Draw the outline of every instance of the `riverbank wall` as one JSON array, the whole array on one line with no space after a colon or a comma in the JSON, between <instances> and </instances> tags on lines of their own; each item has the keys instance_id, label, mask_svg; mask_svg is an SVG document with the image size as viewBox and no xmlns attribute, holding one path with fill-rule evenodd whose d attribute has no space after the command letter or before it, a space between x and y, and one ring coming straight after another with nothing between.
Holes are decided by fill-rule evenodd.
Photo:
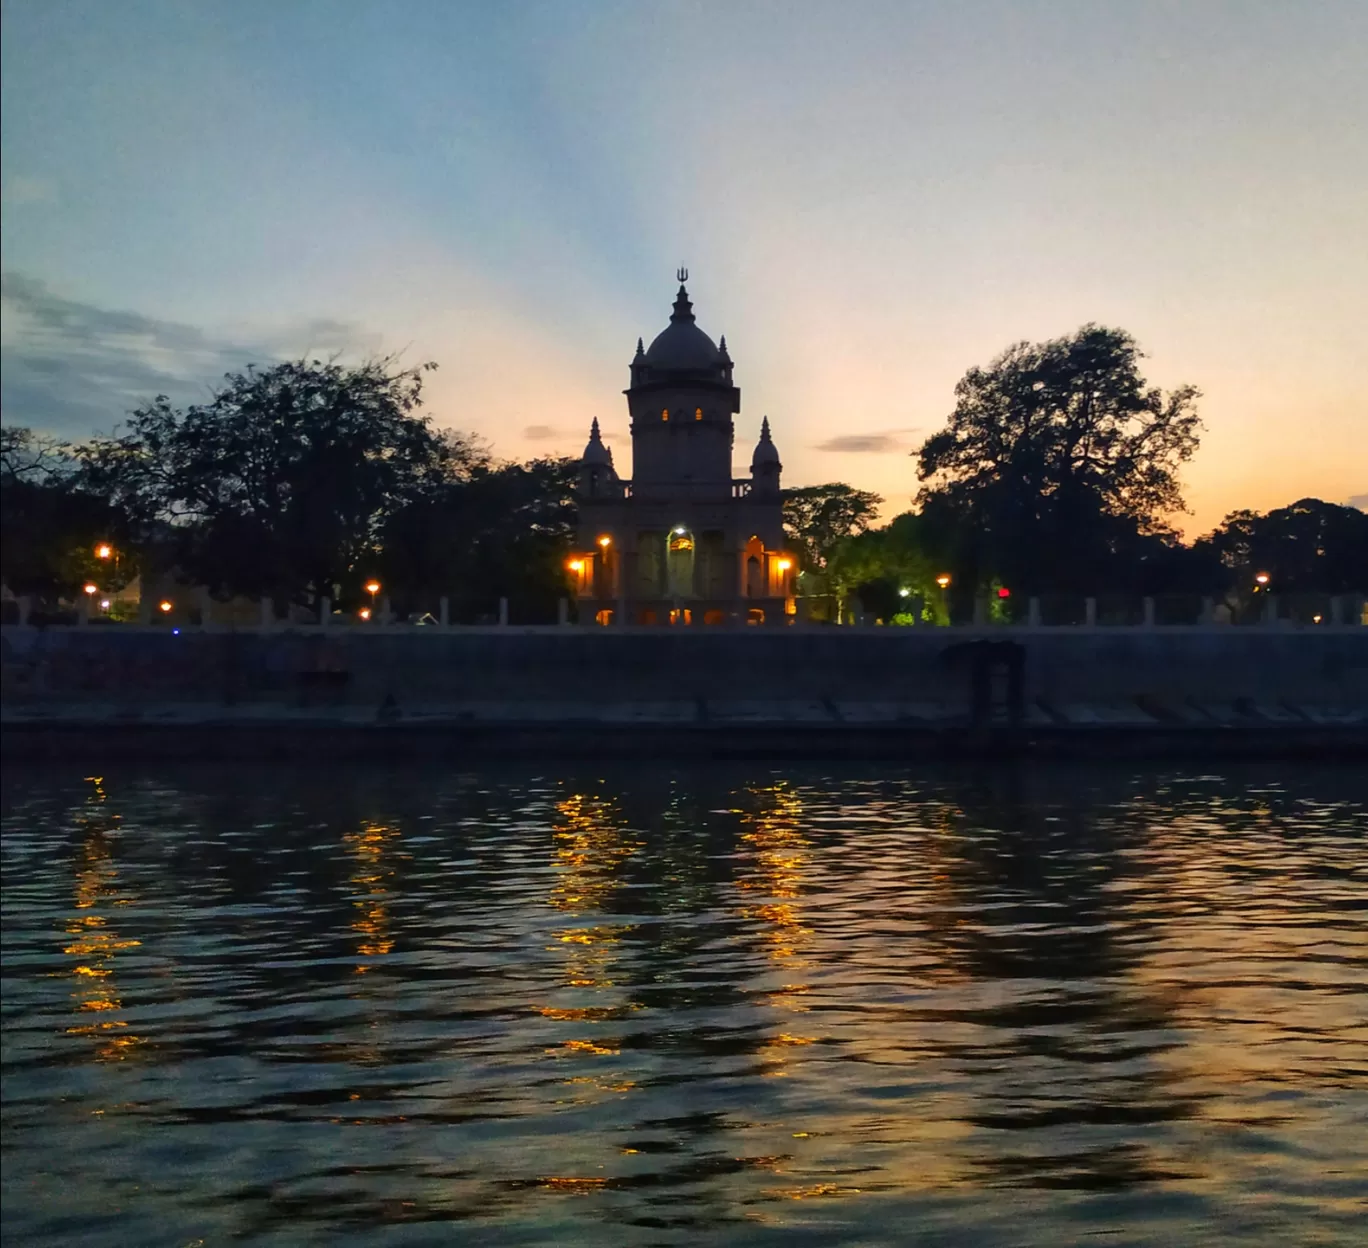
<instances>
[{"instance_id":1,"label":"riverbank wall","mask_svg":"<svg viewBox=\"0 0 1368 1248\"><path fill-rule=\"evenodd\" d=\"M2 630L5 756L45 754L91 737L136 752L289 752L308 740L338 754L458 748L464 752L660 752L855 755L973 749L1307 752L1364 751L1368 744L1368 628L1014 628L956 629L618 630L580 627L225 631L93 628Z\"/></svg>"}]
</instances>

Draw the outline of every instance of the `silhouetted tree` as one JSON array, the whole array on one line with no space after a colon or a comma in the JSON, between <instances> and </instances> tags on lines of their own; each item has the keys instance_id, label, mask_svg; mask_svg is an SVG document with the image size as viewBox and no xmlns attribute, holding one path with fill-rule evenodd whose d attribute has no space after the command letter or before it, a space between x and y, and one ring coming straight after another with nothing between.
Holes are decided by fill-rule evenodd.
<instances>
[{"instance_id":1,"label":"silhouetted tree","mask_svg":"<svg viewBox=\"0 0 1368 1248\"><path fill-rule=\"evenodd\" d=\"M454 598L457 615L487 614L502 596L512 600L530 619L555 618L557 599L566 593L564 562L576 521L574 486L578 464L576 460L547 458L521 463L482 463L415 498L388 519L382 531L378 567L383 580L403 603L427 603L442 593Z\"/></svg>"},{"instance_id":2,"label":"silhouetted tree","mask_svg":"<svg viewBox=\"0 0 1368 1248\"><path fill-rule=\"evenodd\" d=\"M1195 552L1213 555L1223 571L1228 588L1247 588L1258 572L1268 572L1271 586L1276 592L1356 593L1368 589L1368 514L1353 508L1308 498L1264 514L1248 510L1231 512L1217 529L1195 543Z\"/></svg>"},{"instance_id":3,"label":"silhouetted tree","mask_svg":"<svg viewBox=\"0 0 1368 1248\"><path fill-rule=\"evenodd\" d=\"M125 538L123 518L104 501L81 490L70 449L56 439L16 425L0 427L0 576L12 592L52 602L77 595L83 582L94 579L105 592L119 587L137 571L132 559L101 561L95 555L96 545Z\"/></svg>"},{"instance_id":4,"label":"silhouetted tree","mask_svg":"<svg viewBox=\"0 0 1368 1248\"><path fill-rule=\"evenodd\" d=\"M131 518L146 539L162 524L174 538L180 572L220 593L297 599L329 595L372 557L387 518L462 467L469 444L439 437L419 413L423 375L436 365L397 370L391 357L351 367L305 359L231 374L209 403L176 410L163 395L133 413L122 433L77 448L85 487L107 499Z\"/></svg>"},{"instance_id":5,"label":"silhouetted tree","mask_svg":"<svg viewBox=\"0 0 1368 1248\"><path fill-rule=\"evenodd\" d=\"M957 405L944 429L928 438L918 450L919 504L942 532L955 531L947 545L956 561L957 585L979 584L996 574L1022 590L1099 588L1132 579L1133 568L1120 556L1137 537L1172 538L1164 517L1183 506L1177 471L1198 447L1197 389L1184 385L1167 394L1146 385L1137 367L1143 355L1128 333L1088 324L1071 336L1037 344L1016 343L985 368L972 368L956 386Z\"/></svg>"},{"instance_id":6,"label":"silhouetted tree","mask_svg":"<svg viewBox=\"0 0 1368 1248\"><path fill-rule=\"evenodd\" d=\"M803 570L818 573L824 570L833 551L839 543L868 529L877 516L877 510L884 500L876 493L856 489L841 482L783 490L783 516L785 531L798 550Z\"/></svg>"}]
</instances>

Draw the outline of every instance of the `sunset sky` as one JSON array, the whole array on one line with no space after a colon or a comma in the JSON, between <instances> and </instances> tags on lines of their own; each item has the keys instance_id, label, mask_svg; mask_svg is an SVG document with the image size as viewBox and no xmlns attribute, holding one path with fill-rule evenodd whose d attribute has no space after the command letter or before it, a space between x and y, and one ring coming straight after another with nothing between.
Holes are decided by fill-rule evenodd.
<instances>
[{"instance_id":1,"label":"sunset sky","mask_svg":"<svg viewBox=\"0 0 1368 1248\"><path fill-rule=\"evenodd\" d=\"M727 336L743 396L734 462L746 465L762 415L769 414L789 485L841 480L885 494L888 516L904 509L918 486L909 452L951 410L956 379L1016 340L1059 336L1090 320L1129 329L1145 348L1151 381L1199 385L1207 434L1186 476L1192 535L1241 505L1266 510L1308 495L1368 505L1368 4L1360 0L1190 2L675 0L407 0L5 1L3 9L3 419L72 435L113 427L128 408L160 391L193 401L227 369L295 353L403 351L405 361L436 360L427 406L438 423L476 431L502 456L579 452L597 414L625 472L629 450L624 389L635 341L664 327L682 263L703 329Z\"/></svg>"}]
</instances>

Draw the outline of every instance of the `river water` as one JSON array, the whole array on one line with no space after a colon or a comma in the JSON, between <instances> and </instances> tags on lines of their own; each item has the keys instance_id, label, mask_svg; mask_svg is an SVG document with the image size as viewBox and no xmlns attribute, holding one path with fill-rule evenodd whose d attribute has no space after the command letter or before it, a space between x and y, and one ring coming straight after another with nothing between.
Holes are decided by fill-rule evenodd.
<instances>
[{"instance_id":1,"label":"river water","mask_svg":"<svg viewBox=\"0 0 1368 1248\"><path fill-rule=\"evenodd\" d=\"M781 767L491 768L86 767L6 771L3 801L3 1226L5 1242L25 1245L354 1244L1323 1244L1364 1242L1368 1196L1368 776L1296 764L1247 770Z\"/></svg>"}]
</instances>

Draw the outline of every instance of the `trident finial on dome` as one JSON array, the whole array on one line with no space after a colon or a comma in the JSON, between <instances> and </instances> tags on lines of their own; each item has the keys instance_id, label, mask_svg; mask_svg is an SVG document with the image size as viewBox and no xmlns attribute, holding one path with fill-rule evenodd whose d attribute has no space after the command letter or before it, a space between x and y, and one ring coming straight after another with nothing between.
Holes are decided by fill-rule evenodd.
<instances>
[{"instance_id":1,"label":"trident finial on dome","mask_svg":"<svg viewBox=\"0 0 1368 1248\"><path fill-rule=\"evenodd\" d=\"M682 284L688 281L689 273L687 267L681 267L677 269L677 280Z\"/></svg>"}]
</instances>

